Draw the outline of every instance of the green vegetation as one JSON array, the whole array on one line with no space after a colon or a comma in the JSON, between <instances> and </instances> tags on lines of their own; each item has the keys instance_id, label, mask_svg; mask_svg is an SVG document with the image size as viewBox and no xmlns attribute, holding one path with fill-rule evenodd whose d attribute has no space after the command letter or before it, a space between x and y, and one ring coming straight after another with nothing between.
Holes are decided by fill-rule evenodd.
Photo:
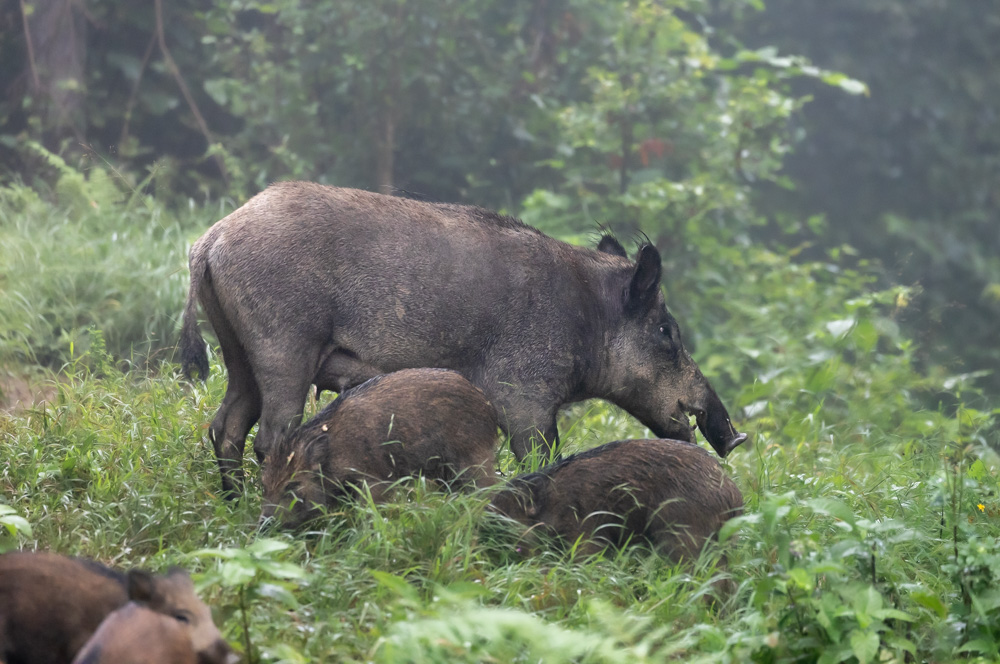
<instances>
[{"instance_id":1,"label":"green vegetation","mask_svg":"<svg viewBox=\"0 0 1000 664\"><path fill-rule=\"evenodd\" d=\"M75 239L51 261L67 278L96 272L126 294L150 284L148 294L121 299L120 316L105 316L101 289L78 308L97 314L81 320L49 298L22 299L19 317L3 316L4 359L26 363L35 342L17 341L22 320L39 321L37 339L60 339L48 326L75 331L66 361L48 376L55 395L46 405L0 413L0 546L59 550L122 565L185 565L195 570L229 640L253 661L363 661L394 662L939 661L962 657L992 661L998 656L1000 505L995 412L971 407L981 402L968 377L927 374L914 368L914 346L895 323L913 295L904 288L877 291L864 263L843 268L844 252L806 263L758 246L728 246L706 235L690 242L696 273L668 271L668 299L699 362L754 443L735 452L725 463L747 500L747 513L724 531L728 568L717 567L717 549L690 566L676 566L641 548L587 560L558 550L525 560L516 553L516 531L484 511L484 495L444 495L413 481L388 505L348 504L311 536L258 538L259 492L254 488L235 506L222 501L206 428L223 395L226 374L218 364L206 384L184 382L166 351L152 353L149 366L122 362L120 352L150 340L143 327L116 327L119 321L174 321L185 294L184 248L220 209L200 209L180 217L149 199L131 201L84 182L82 207L51 203L23 187L3 189L3 258L55 251L52 237L65 228ZM604 403L569 408L560 425L569 452L646 433L634 419ZM6 275L4 308L12 278L26 292L59 291L46 268ZM115 244L116 260L95 264L93 251L117 231L142 231L141 241ZM734 581L734 593L717 597L716 583L725 577ZM505 453L500 466L510 473L514 460ZM141 273L127 274L121 266L144 266Z\"/></svg>"},{"instance_id":2,"label":"green vegetation","mask_svg":"<svg viewBox=\"0 0 1000 664\"><path fill-rule=\"evenodd\" d=\"M601 224L647 233L663 250L676 242L677 225L696 219L738 229L746 241L772 243L801 228L802 256L817 260L846 242L874 267L883 285L901 283L922 289L899 322L916 341L919 361L954 373L990 370L975 381L994 395L1000 392L999 351L993 340L1000 309L1000 234L996 234L999 130L994 111L1000 96L993 65L1000 53L998 8L927 0L630 0L613 4L598 0L257 0L124 3L120 0L27 0L0 6L0 89L0 183L52 184L51 163L32 146L39 144L84 171L109 161L131 185L175 206L227 197L239 202L275 180L299 178L524 212L526 202L559 196L564 214L547 220L570 234ZM656 197L660 204L641 219L630 201Z\"/></svg>"},{"instance_id":3,"label":"green vegetation","mask_svg":"<svg viewBox=\"0 0 1000 664\"><path fill-rule=\"evenodd\" d=\"M129 3L117 0L25 2L0 7L0 79L0 224L0 548L46 549L157 569L180 563L194 570L226 636L252 662L889 662L1000 661L1000 408L996 408L996 232L995 85L996 9L894 0L851 1L852 12L808 0L772 0L762 14L758 0L357 1L353 0ZM393 502L347 504L307 537L257 534L258 478L238 504L223 502L207 429L226 387L217 356L207 384L185 382L172 361L187 280L186 249L207 227L272 180L294 178L414 192L425 197L501 208L566 241L592 245L601 225L628 243L647 235L663 253L665 292L688 347L751 442L723 462L746 498L746 514L725 527L722 544L689 565L676 566L640 548L584 560L565 550L521 558L515 529L485 511L485 495L445 495L411 480ZM605 403L571 406L559 422L567 453L647 433L634 419ZM925 43L946 14L965 45L943 58ZM54 8L74 18L79 41L26 42L54 25ZM14 407L26 381L49 396L45 403ZM862 25L871 32L862 50L840 41ZM842 114L859 121L847 129L835 124ZM505 450L501 470L518 470Z\"/></svg>"},{"instance_id":4,"label":"green vegetation","mask_svg":"<svg viewBox=\"0 0 1000 664\"><path fill-rule=\"evenodd\" d=\"M795 190L766 190L761 197L772 214L798 219L820 214L827 220L826 242L849 242L866 256L879 257L896 281L922 284L924 291L908 321L928 361L953 364L958 356L973 368L998 367L1000 348L995 342L1000 303L1000 235L997 231L1000 126L990 109L1000 103L1000 80L994 74L994 64L1000 57L1000 13L996 8L921 0L768 0L767 9L731 26L741 42L802 55L870 84L870 97L845 97L818 86L802 86L816 98L798 118L804 130L803 143L787 161L787 171L797 184ZM1000 391L1000 372L979 379L994 393Z\"/></svg>"},{"instance_id":5,"label":"green vegetation","mask_svg":"<svg viewBox=\"0 0 1000 664\"><path fill-rule=\"evenodd\" d=\"M36 190L18 184L0 190L0 309L4 317L0 329L0 364L18 363L57 367L82 355L89 345L88 329L100 329L107 348L116 358L144 362L150 353L173 346L179 311L177 307L188 291L186 238L193 236L214 217L224 214L223 206L188 214L169 213L142 194L119 190L115 180L102 169L93 169L88 179L36 145L35 149L54 165L54 185Z\"/></svg>"}]
</instances>

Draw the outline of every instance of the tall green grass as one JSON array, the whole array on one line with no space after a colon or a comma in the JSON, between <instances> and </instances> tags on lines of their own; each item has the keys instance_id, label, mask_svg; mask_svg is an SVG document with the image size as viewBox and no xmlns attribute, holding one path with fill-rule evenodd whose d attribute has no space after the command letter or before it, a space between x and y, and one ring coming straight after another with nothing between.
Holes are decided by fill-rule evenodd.
<instances>
[{"instance_id":1,"label":"tall green grass","mask_svg":"<svg viewBox=\"0 0 1000 664\"><path fill-rule=\"evenodd\" d=\"M173 347L181 308L187 291L187 250L191 241L225 212L221 208L169 211L148 197L124 189L101 169L95 169L88 179L57 161L62 170L54 188L43 195L25 186L0 187L0 346L0 364L19 363L37 364L54 368L84 354L89 345L89 329L100 329L109 350L118 358L140 363Z\"/></svg>"},{"instance_id":2,"label":"tall green grass","mask_svg":"<svg viewBox=\"0 0 1000 664\"><path fill-rule=\"evenodd\" d=\"M180 216L116 190L70 179L48 200L23 187L2 190L0 205L4 281L0 293L0 359L48 364L53 400L17 413L0 411L0 547L57 550L124 566L184 565L194 570L225 634L249 661L440 662L927 662L1000 660L1000 482L997 475L996 412L974 389L971 378L918 369L913 345L892 322L913 294L903 289L877 290L866 272L828 262L799 264L763 248L731 250L706 243L706 252L733 269L689 278L705 284L684 302L675 279L670 299L702 364L740 426L754 438L723 463L746 497L747 513L725 527L722 543L689 565L675 565L640 547L586 559L560 548L526 559L517 552L517 529L485 511L486 494L438 494L416 479L386 505L363 500L342 506L306 536L258 535L259 490L251 454L249 491L237 504L220 500L217 468L205 431L224 394L225 373L216 365L206 384L185 382L157 348L170 347L186 285L184 247L220 210L199 210ZM566 453L648 434L634 419L607 404L589 403L569 407L559 422ZM509 474L518 468L504 451L500 467ZM151 364L121 362L153 351ZM720 595L720 580L731 579L736 591Z\"/></svg>"},{"instance_id":3,"label":"tall green grass","mask_svg":"<svg viewBox=\"0 0 1000 664\"><path fill-rule=\"evenodd\" d=\"M286 535L256 536L259 496L253 489L235 505L218 497L218 473L204 431L224 392L224 372L216 371L205 386L188 384L166 365L156 376L110 370L94 376L92 358L54 379L59 393L53 403L14 415L0 413L0 500L31 525L30 535L5 533L1 544L85 555L122 566L183 564L201 573L204 596L217 607L219 620L234 645L265 661L476 662L859 661L947 661L966 648L992 657L989 644L996 637L1000 488L995 471L964 446L923 437L910 446L878 433L864 443L836 443L841 425L830 425L832 440L797 443L760 432L754 446L733 454L726 464L747 498L747 514L726 528L728 568L718 568L714 549L691 565L676 565L641 547L585 560L562 548L525 559L518 554L516 529L485 511L486 495L445 495L414 481L389 504L375 505L362 500L331 513L315 532L296 538ZM644 434L628 416L604 405L593 405L564 419L570 451L615 438ZM720 578L732 578L737 591L720 597L715 585Z\"/></svg>"}]
</instances>

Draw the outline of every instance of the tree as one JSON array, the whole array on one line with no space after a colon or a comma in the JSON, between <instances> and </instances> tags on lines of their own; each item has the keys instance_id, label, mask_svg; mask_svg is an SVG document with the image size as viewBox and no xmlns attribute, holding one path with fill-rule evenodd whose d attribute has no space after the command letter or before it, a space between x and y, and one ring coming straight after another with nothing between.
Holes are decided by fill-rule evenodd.
<instances>
[{"instance_id":1,"label":"tree","mask_svg":"<svg viewBox=\"0 0 1000 664\"><path fill-rule=\"evenodd\" d=\"M763 193L763 201L775 213L801 218L823 213L827 220L826 245L847 242L884 262L890 279L919 284L924 291L909 322L933 361L946 363L952 370L996 367L1000 354L995 335L1000 318L1000 233L996 232L1000 203L1000 128L996 110L1000 105L1000 85L994 66L1000 59L1000 9L996 5L944 3L933 0L846 0L837 4L813 0L769 0L766 11L732 28L747 43L775 44L868 82L871 97L846 97L825 89L809 88L815 99L800 115L806 138L784 170L797 186L794 191L772 189ZM992 390L1000 389L1000 371L991 377Z\"/></svg>"}]
</instances>

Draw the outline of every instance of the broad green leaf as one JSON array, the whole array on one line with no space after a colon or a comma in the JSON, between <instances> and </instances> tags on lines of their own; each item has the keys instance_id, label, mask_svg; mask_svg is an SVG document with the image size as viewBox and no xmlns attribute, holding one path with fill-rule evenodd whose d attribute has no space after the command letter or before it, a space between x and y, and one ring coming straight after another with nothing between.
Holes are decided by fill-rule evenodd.
<instances>
[{"instance_id":1,"label":"broad green leaf","mask_svg":"<svg viewBox=\"0 0 1000 664\"><path fill-rule=\"evenodd\" d=\"M259 561L255 564L261 571L275 578L286 579L302 579L306 577L306 572L300 567L294 564L280 561Z\"/></svg>"},{"instance_id":2,"label":"broad green leaf","mask_svg":"<svg viewBox=\"0 0 1000 664\"><path fill-rule=\"evenodd\" d=\"M230 559L234 558L242 554L241 549L223 548L217 549L200 549L193 552L190 555L197 557L210 557Z\"/></svg>"},{"instance_id":3,"label":"broad green leaf","mask_svg":"<svg viewBox=\"0 0 1000 664\"><path fill-rule=\"evenodd\" d=\"M809 567L810 573L816 576L827 574L839 574L844 572L845 568L842 563L835 561L822 561Z\"/></svg>"},{"instance_id":4,"label":"broad green leaf","mask_svg":"<svg viewBox=\"0 0 1000 664\"><path fill-rule=\"evenodd\" d=\"M978 459L968 468L967 473L968 477L977 481L981 481L985 479L989 476L989 472L981 459Z\"/></svg>"},{"instance_id":5,"label":"broad green leaf","mask_svg":"<svg viewBox=\"0 0 1000 664\"><path fill-rule=\"evenodd\" d=\"M236 587L250 583L254 579L257 570L252 566L233 560L228 560L221 565L220 572L220 578L223 584L228 587Z\"/></svg>"},{"instance_id":6,"label":"broad green leaf","mask_svg":"<svg viewBox=\"0 0 1000 664\"><path fill-rule=\"evenodd\" d=\"M917 647L915 643L908 639L894 633L883 633L883 639L887 645L893 648L907 652L915 656L917 652Z\"/></svg>"},{"instance_id":7,"label":"broad green leaf","mask_svg":"<svg viewBox=\"0 0 1000 664\"><path fill-rule=\"evenodd\" d=\"M892 608L882 608L884 609L877 610L872 613L873 616L880 619L892 619L912 622L916 620L916 618L900 610Z\"/></svg>"},{"instance_id":8,"label":"broad green leaf","mask_svg":"<svg viewBox=\"0 0 1000 664\"><path fill-rule=\"evenodd\" d=\"M208 79L203 82L203 89L215 102L221 106L225 106L228 102L228 80L224 79Z\"/></svg>"},{"instance_id":9,"label":"broad green leaf","mask_svg":"<svg viewBox=\"0 0 1000 664\"><path fill-rule=\"evenodd\" d=\"M948 610L938 596L926 590L917 590L910 594L911 598L920 605L934 612L942 619L946 618L948 614Z\"/></svg>"},{"instance_id":10,"label":"broad green leaf","mask_svg":"<svg viewBox=\"0 0 1000 664\"><path fill-rule=\"evenodd\" d=\"M32 537L32 529L30 523L23 517L17 514L14 507L4 504L0 504L0 522L12 536L19 533L27 537Z\"/></svg>"},{"instance_id":11,"label":"broad green leaf","mask_svg":"<svg viewBox=\"0 0 1000 664\"><path fill-rule=\"evenodd\" d=\"M839 87L849 93L855 95L859 95L870 96L870 91L867 85L863 82L849 77L841 73L830 72L820 77L827 84Z\"/></svg>"},{"instance_id":12,"label":"broad green leaf","mask_svg":"<svg viewBox=\"0 0 1000 664\"><path fill-rule=\"evenodd\" d=\"M811 372L806 380L805 387L809 392L818 393L830 389L833 385L836 378L837 369L839 365L835 359L818 366Z\"/></svg>"},{"instance_id":13,"label":"broad green leaf","mask_svg":"<svg viewBox=\"0 0 1000 664\"><path fill-rule=\"evenodd\" d=\"M822 655L816 660L817 664L838 664L848 659L852 656L852 650L848 647L841 648L831 647L822 648Z\"/></svg>"},{"instance_id":14,"label":"broad green leaf","mask_svg":"<svg viewBox=\"0 0 1000 664\"><path fill-rule=\"evenodd\" d=\"M275 552L287 550L290 546L287 542L275 539L265 538L257 540L247 547L247 551L260 556L266 556Z\"/></svg>"},{"instance_id":15,"label":"broad green leaf","mask_svg":"<svg viewBox=\"0 0 1000 664\"><path fill-rule=\"evenodd\" d=\"M971 652L980 653L988 656L996 654L998 651L997 643L991 640L979 638L971 640L957 648L956 652Z\"/></svg>"},{"instance_id":16,"label":"broad green leaf","mask_svg":"<svg viewBox=\"0 0 1000 664\"><path fill-rule=\"evenodd\" d=\"M287 643L280 643L273 646L266 646L261 649L269 655L268 661L274 664L309 664L314 660Z\"/></svg>"},{"instance_id":17,"label":"broad green leaf","mask_svg":"<svg viewBox=\"0 0 1000 664\"><path fill-rule=\"evenodd\" d=\"M867 664L875 659L879 649L880 643L879 637L877 633L873 631L868 631L854 630L850 636L850 641L851 649L860 664Z\"/></svg>"},{"instance_id":18,"label":"broad green leaf","mask_svg":"<svg viewBox=\"0 0 1000 664\"><path fill-rule=\"evenodd\" d=\"M825 630L831 641L835 643L841 641L841 631L836 622L836 618L839 613L837 609L840 601L838 597L831 593L822 595L817 605L816 619Z\"/></svg>"},{"instance_id":19,"label":"broad green leaf","mask_svg":"<svg viewBox=\"0 0 1000 664\"><path fill-rule=\"evenodd\" d=\"M982 593L972 594L972 601L975 607L984 615L991 614L1000 607L1000 588L992 588Z\"/></svg>"},{"instance_id":20,"label":"broad green leaf","mask_svg":"<svg viewBox=\"0 0 1000 664\"><path fill-rule=\"evenodd\" d=\"M19 533L27 537L31 537L32 533L31 527L27 520L19 516L7 516L9 517L0 518L0 523L6 528L10 535L15 535Z\"/></svg>"},{"instance_id":21,"label":"broad green leaf","mask_svg":"<svg viewBox=\"0 0 1000 664\"><path fill-rule=\"evenodd\" d=\"M286 588L276 584L262 583L257 587L255 591L258 596L277 600L289 608L293 609L298 607L298 603L295 596Z\"/></svg>"},{"instance_id":22,"label":"broad green leaf","mask_svg":"<svg viewBox=\"0 0 1000 664\"><path fill-rule=\"evenodd\" d=\"M857 324L851 334L851 336L859 351L866 354L872 352L876 347L879 337L879 333L876 327L872 321L868 319L862 319Z\"/></svg>"},{"instance_id":23,"label":"broad green leaf","mask_svg":"<svg viewBox=\"0 0 1000 664\"><path fill-rule=\"evenodd\" d=\"M414 587L403 578L389 573L377 570L370 570L371 575L375 578L379 585L391 591L402 598L415 602L419 600L419 595Z\"/></svg>"},{"instance_id":24,"label":"broad green leaf","mask_svg":"<svg viewBox=\"0 0 1000 664\"><path fill-rule=\"evenodd\" d=\"M825 327L829 333L835 337L841 337L847 334L857 323L856 319L852 318L829 321Z\"/></svg>"},{"instance_id":25,"label":"broad green leaf","mask_svg":"<svg viewBox=\"0 0 1000 664\"><path fill-rule=\"evenodd\" d=\"M805 569L797 567L789 570L788 575L790 581L800 588L808 592L811 592L814 586L814 579Z\"/></svg>"},{"instance_id":26,"label":"broad green leaf","mask_svg":"<svg viewBox=\"0 0 1000 664\"><path fill-rule=\"evenodd\" d=\"M854 595L852 605L855 611L855 616L862 629L866 629L871 623L876 613L882 609L883 605L883 599L880 593L874 588L867 585L864 589Z\"/></svg>"}]
</instances>

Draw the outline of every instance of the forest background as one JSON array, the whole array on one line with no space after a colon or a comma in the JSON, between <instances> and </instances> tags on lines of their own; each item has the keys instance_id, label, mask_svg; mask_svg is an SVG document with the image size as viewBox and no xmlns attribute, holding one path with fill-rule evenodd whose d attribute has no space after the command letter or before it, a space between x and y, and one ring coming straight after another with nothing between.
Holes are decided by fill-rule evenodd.
<instances>
[{"instance_id":1,"label":"forest background","mask_svg":"<svg viewBox=\"0 0 1000 664\"><path fill-rule=\"evenodd\" d=\"M7 404L40 391L61 409L10 411L0 421L5 464L0 497L27 521L5 521L12 541L127 561L174 561L159 534L123 518L120 531L95 537L129 506L119 493L132 479L106 474L111 439L146 440L133 454L174 459L204 437L201 428L222 396L220 370L192 405L176 382L173 349L187 283L186 249L203 230L271 182L294 178L503 210L564 240L592 245L601 227L632 243L647 236L664 254L667 303L684 330L686 343L741 425L755 437L754 451L729 462L749 503L733 574L747 580L722 618L701 606L691 614L721 626L714 636L682 621L666 635L635 624L616 633L612 608L569 598L576 583L602 597L606 568L555 575L539 587L510 589L498 605L518 605L567 630L601 621L617 644L655 653L723 653L734 661L777 661L820 655L865 661L997 654L1000 615L997 497L1000 283L1000 8L938 0L695 0L316 0L232 1L10 0L0 5L0 394ZM382 570L373 582L389 597L379 615L301 594L298 602L334 603L356 631L346 645L308 642L298 652L401 656L384 645L419 638L394 628L404 614L432 620L457 608L434 608L440 583L469 580L469 565L500 569L490 548L414 581L411 569L375 562L357 545L357 568ZM620 412L601 406L572 409L562 423L571 449L645 432ZM679 596L672 577L662 588L641 579L622 610L665 622ZM257 605L257 621L273 631L245 651L279 659L296 653L276 649L289 625ZM220 599L247 610L249 589L269 592L263 563L246 563L249 576ZM308 568L334 540L317 548L264 551ZM85 504L95 511L69 528L51 510ZM197 456L200 505L212 484L209 451ZM242 556L239 521L226 512L221 536ZM447 500L429 518L447 539L455 522ZM180 468L176 480L148 495L186 495ZM188 550L211 544L205 531L182 533ZM392 580L399 576L429 595L418 601ZM159 404L152 423L127 402ZM637 574L635 562L616 560L619 575ZM371 542L370 526L358 525L353 541ZM88 410L79 405L104 402L126 409ZM413 538L403 518L394 542ZM894 573L875 564L880 556L898 562ZM156 503L149 514L179 509Z\"/></svg>"},{"instance_id":2,"label":"forest background","mask_svg":"<svg viewBox=\"0 0 1000 664\"><path fill-rule=\"evenodd\" d=\"M599 222L624 233L641 228L675 256L687 253L675 226L705 213L749 241L796 246L813 258L845 243L880 266L882 281L920 287L904 322L921 343L922 359L956 369L991 371L980 380L994 392L1000 387L995 329L1000 311L1000 129L997 117L1000 82L993 74L1000 55L997 12L934 1L769 2L765 12L757 1L626 3L632 16L623 22L621 7L567 0L391 2L195 2L147 3L50 1L0 7L0 90L0 161L2 178L33 184L51 179L43 158L23 146L27 136L85 171L89 164L110 168L171 204L230 196L237 203L277 179L300 178L522 212L549 194L572 196L549 230L591 231ZM656 218L645 219L626 196L653 181L685 185L702 178L711 189L697 197L675 192ZM798 54L868 85L860 95L803 75ZM649 33L643 22L673 22L668 33ZM735 206L736 189L753 199Z\"/></svg>"}]
</instances>

